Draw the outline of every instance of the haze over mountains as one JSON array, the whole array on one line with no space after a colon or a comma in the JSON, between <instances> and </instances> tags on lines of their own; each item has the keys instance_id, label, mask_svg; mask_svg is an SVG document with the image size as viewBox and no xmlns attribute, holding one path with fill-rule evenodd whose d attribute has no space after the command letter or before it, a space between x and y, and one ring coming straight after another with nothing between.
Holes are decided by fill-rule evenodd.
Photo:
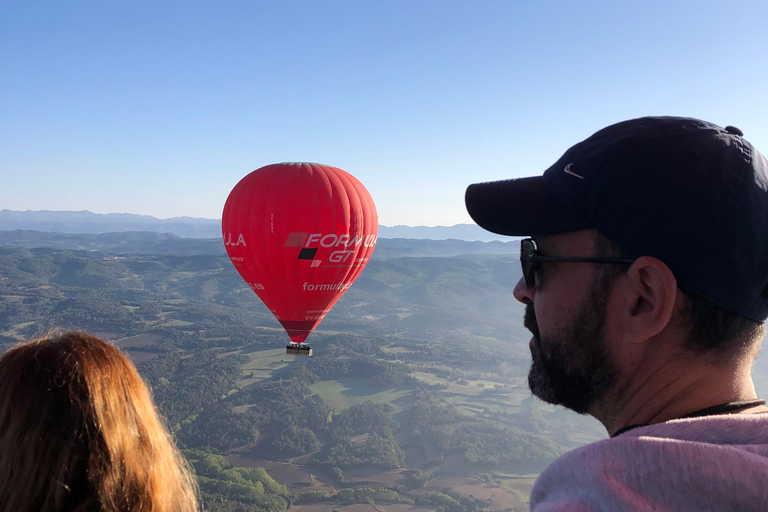
<instances>
[{"instance_id":1,"label":"haze over mountains","mask_svg":"<svg viewBox=\"0 0 768 512\"><path fill-rule=\"evenodd\" d=\"M153 216L122 213L99 214L88 211L18 211L3 209L0 213L0 231L29 230L48 232L80 234L97 234L140 231L160 233L171 233L182 238L219 238L221 234L221 220L189 217L177 217L166 219L159 219ZM473 224L460 224L452 226L438 226L434 227L422 226L379 226L379 238L394 238L440 240L454 239L469 241L510 241L510 238L490 233Z\"/></svg>"}]
</instances>

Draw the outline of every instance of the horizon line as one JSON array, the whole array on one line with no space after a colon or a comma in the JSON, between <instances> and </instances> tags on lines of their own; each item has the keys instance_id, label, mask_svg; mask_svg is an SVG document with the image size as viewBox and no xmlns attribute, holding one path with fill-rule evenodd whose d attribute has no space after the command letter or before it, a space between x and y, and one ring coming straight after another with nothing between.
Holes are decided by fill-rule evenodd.
<instances>
[{"instance_id":1,"label":"horizon line","mask_svg":"<svg viewBox=\"0 0 768 512\"><path fill-rule=\"evenodd\" d=\"M221 218L195 217L186 215L170 217L165 218L147 214L141 214L126 212L120 212L100 213L87 210L14 210L3 208L0 212L23 213L85 213L98 216L121 215L140 217L146 217L157 220L164 221L171 221L177 219L191 219L196 220L221 222ZM459 226L479 226L473 223L458 223L450 225L441 224L435 225L413 225L401 224L387 225L379 224L379 227L394 228L398 227L417 228L449 228Z\"/></svg>"}]
</instances>

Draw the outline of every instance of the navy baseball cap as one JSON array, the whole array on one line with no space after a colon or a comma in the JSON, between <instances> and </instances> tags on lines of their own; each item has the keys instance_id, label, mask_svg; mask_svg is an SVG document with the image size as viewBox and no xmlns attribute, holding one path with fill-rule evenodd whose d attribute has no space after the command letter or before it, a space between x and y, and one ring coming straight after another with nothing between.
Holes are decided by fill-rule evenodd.
<instances>
[{"instance_id":1,"label":"navy baseball cap","mask_svg":"<svg viewBox=\"0 0 768 512\"><path fill-rule=\"evenodd\" d=\"M572 147L541 176L475 184L468 186L465 198L468 212L478 225L497 234L520 236L546 235L594 228L620 247L629 257L652 256L662 261L672 270L681 288L701 295L719 306L759 322L768 319L768 160L744 138L740 129L730 126L724 128L698 119L673 117L646 117L611 125Z\"/></svg>"}]
</instances>

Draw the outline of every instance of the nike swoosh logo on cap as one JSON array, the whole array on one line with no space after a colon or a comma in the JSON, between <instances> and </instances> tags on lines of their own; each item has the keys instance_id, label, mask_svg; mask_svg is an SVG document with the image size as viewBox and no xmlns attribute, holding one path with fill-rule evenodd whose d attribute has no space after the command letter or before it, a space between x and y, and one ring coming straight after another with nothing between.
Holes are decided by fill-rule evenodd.
<instances>
[{"instance_id":1,"label":"nike swoosh logo on cap","mask_svg":"<svg viewBox=\"0 0 768 512\"><path fill-rule=\"evenodd\" d=\"M578 174L571 170L571 165L572 167L573 163L570 163L564 167L564 172L570 175L574 176L583 180L585 179L585 177Z\"/></svg>"}]
</instances>

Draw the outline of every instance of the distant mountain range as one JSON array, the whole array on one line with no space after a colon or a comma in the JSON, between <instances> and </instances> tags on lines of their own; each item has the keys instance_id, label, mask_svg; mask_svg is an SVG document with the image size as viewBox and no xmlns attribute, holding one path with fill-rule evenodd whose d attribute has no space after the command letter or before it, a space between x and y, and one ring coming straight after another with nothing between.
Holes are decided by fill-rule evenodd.
<instances>
[{"instance_id":1,"label":"distant mountain range","mask_svg":"<svg viewBox=\"0 0 768 512\"><path fill-rule=\"evenodd\" d=\"M33 230L0 231L0 247L11 246L30 248L48 247L65 250L97 251L119 255L143 254L148 255L226 255L225 248L221 237L211 238L183 238L171 233L160 233L144 231L136 232L86 233L75 234L69 233L45 232ZM463 255L515 255L520 250L517 241L502 242L498 241L484 242L453 239L438 240L392 238L379 238L374 255L374 259L384 259L406 257L449 257Z\"/></svg>"},{"instance_id":2,"label":"distant mountain range","mask_svg":"<svg viewBox=\"0 0 768 512\"><path fill-rule=\"evenodd\" d=\"M2 209L0 213L0 231L23 230L77 234L98 234L133 231L144 231L162 233L171 233L184 238L213 238L221 236L221 220L186 217L178 217L167 219L159 219L151 216L121 213L99 214L87 211L17 211Z\"/></svg>"},{"instance_id":3,"label":"distant mountain range","mask_svg":"<svg viewBox=\"0 0 768 512\"><path fill-rule=\"evenodd\" d=\"M0 213L0 231L31 230L41 232L48 232L78 234L97 234L140 231L159 233L170 233L182 238L219 238L221 234L221 219L211 219L187 217L177 217L166 219L159 219L152 216L122 213L98 214L88 211L17 211L2 209ZM510 241L511 238L493 234L473 224L459 224L452 226L438 226L434 227L422 226L379 226L379 238L392 238L438 240L459 239L457 240L490 242L495 240Z\"/></svg>"}]
</instances>

